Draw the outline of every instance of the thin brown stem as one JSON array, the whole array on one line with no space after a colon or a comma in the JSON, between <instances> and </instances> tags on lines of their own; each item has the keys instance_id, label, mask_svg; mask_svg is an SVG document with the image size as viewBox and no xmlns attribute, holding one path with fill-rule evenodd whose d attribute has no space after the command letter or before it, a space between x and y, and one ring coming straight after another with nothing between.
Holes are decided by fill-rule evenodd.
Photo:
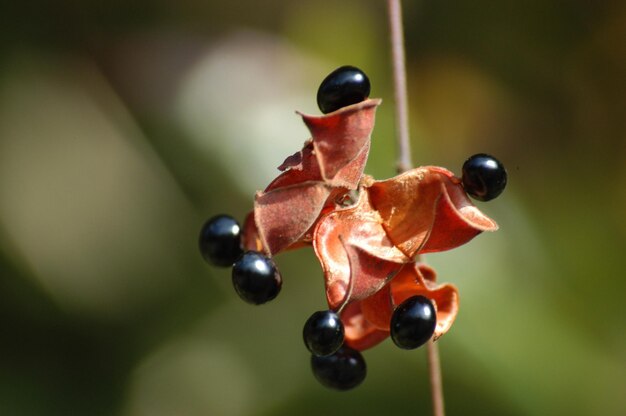
<instances>
[{"instance_id":1,"label":"thin brown stem","mask_svg":"<svg viewBox=\"0 0 626 416\"><path fill-rule=\"evenodd\" d=\"M428 353L428 359L430 379L432 404L434 416L444 416L445 414L443 395L443 390L441 372L441 368L437 343L431 340L427 343Z\"/></svg>"},{"instance_id":2,"label":"thin brown stem","mask_svg":"<svg viewBox=\"0 0 626 416\"><path fill-rule=\"evenodd\" d=\"M396 104L396 131L397 153L397 171L401 173L412 168L409 133L408 108L403 32L401 0L387 0L390 30L395 100ZM437 344L431 340L427 345L428 351L429 372L433 410L433 416L445 416L443 396L441 369Z\"/></svg>"},{"instance_id":3,"label":"thin brown stem","mask_svg":"<svg viewBox=\"0 0 626 416\"><path fill-rule=\"evenodd\" d=\"M409 170L412 166L410 146L409 132L407 86L406 82L405 59L403 33L402 12L400 0L388 0L388 10L390 30L394 88L394 92L396 107L396 126L397 148L398 159L397 160L397 169L399 173Z\"/></svg>"}]
</instances>

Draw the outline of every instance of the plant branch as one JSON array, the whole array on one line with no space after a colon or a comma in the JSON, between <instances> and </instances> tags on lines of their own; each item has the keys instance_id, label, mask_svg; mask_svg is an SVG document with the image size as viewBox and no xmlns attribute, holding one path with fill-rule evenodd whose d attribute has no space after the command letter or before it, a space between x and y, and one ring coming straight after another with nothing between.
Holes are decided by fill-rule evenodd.
<instances>
[{"instance_id":1,"label":"plant branch","mask_svg":"<svg viewBox=\"0 0 626 416\"><path fill-rule=\"evenodd\" d=\"M388 11L391 40L391 47L394 87L394 92L396 107L396 122L397 152L398 157L397 162L397 171L401 173L412 168L409 133L408 106L406 79L402 15L400 0L388 0Z\"/></svg>"},{"instance_id":2,"label":"plant branch","mask_svg":"<svg viewBox=\"0 0 626 416\"><path fill-rule=\"evenodd\" d=\"M440 360L437 342L431 340L427 343L430 380L431 388L431 393L433 412L433 416L445 416L443 395L443 391Z\"/></svg>"},{"instance_id":3,"label":"plant branch","mask_svg":"<svg viewBox=\"0 0 626 416\"><path fill-rule=\"evenodd\" d=\"M396 131L397 153L397 171L401 173L412 168L409 133L408 108L403 32L402 13L400 0L387 0L391 40L394 89L396 108ZM438 348L437 344L431 340L427 344L430 382L433 411L433 416L445 416L443 396L441 369Z\"/></svg>"}]
</instances>

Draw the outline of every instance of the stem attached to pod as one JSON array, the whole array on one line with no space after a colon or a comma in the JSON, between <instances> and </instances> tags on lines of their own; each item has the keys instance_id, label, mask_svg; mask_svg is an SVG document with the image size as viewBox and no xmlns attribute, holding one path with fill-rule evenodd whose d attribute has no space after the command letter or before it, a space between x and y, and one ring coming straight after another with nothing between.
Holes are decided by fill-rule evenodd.
<instances>
[{"instance_id":1,"label":"stem attached to pod","mask_svg":"<svg viewBox=\"0 0 626 416\"><path fill-rule=\"evenodd\" d=\"M395 101L396 105L396 131L397 153L397 172L401 173L412 168L409 133L408 110L408 98L407 94L405 60L401 0L387 0L390 31ZM438 348L437 344L432 340L427 343L430 381L433 412L433 416L445 416L441 370Z\"/></svg>"}]
</instances>

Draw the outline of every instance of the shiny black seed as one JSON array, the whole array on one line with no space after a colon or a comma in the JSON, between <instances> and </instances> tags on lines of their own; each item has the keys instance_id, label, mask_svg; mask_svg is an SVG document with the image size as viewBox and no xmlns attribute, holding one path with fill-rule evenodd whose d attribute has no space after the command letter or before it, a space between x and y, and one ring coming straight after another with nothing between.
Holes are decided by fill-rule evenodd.
<instances>
[{"instance_id":1,"label":"shiny black seed","mask_svg":"<svg viewBox=\"0 0 626 416\"><path fill-rule=\"evenodd\" d=\"M340 348L337 352L331 355L321 357L313 355L311 357L311 368L316 379L324 386L332 389L343 390L349 390L359 385L366 378L366 364L360 352L344 346Z\"/></svg>"},{"instance_id":2,"label":"shiny black seed","mask_svg":"<svg viewBox=\"0 0 626 416\"><path fill-rule=\"evenodd\" d=\"M433 335L436 325L436 311L431 301L427 298L423 296L413 296L400 304L395 310L392 316L390 327L391 336L394 343L399 347L405 349L414 349L419 347L428 341Z\"/></svg>"},{"instance_id":3,"label":"shiny black seed","mask_svg":"<svg viewBox=\"0 0 626 416\"><path fill-rule=\"evenodd\" d=\"M232 271L232 279L234 287L239 296L246 302L257 305L265 303L275 298L280 291L282 284L282 278L273 261L268 257L261 253L254 251L247 251L234 263Z\"/></svg>"},{"instance_id":4,"label":"shiny black seed","mask_svg":"<svg viewBox=\"0 0 626 416\"><path fill-rule=\"evenodd\" d=\"M212 265L224 267L231 266L242 253L241 244L240 227L237 221L229 215L218 215L208 220L202 228L199 237L199 245L200 251L204 259Z\"/></svg>"},{"instance_id":5,"label":"shiny black seed","mask_svg":"<svg viewBox=\"0 0 626 416\"><path fill-rule=\"evenodd\" d=\"M370 81L364 72L357 68L352 66L343 66L338 68L328 75L322 82L318 90L317 97L318 108L325 114L335 111L343 107L363 101L368 98L370 91Z\"/></svg>"},{"instance_id":6,"label":"shiny black seed","mask_svg":"<svg viewBox=\"0 0 626 416\"><path fill-rule=\"evenodd\" d=\"M344 339L344 327L338 315L334 312L330 310L319 311L312 314L305 324L303 331L303 336L305 344L311 353L317 356L326 356L334 353L342 346Z\"/></svg>"},{"instance_id":7,"label":"shiny black seed","mask_svg":"<svg viewBox=\"0 0 626 416\"><path fill-rule=\"evenodd\" d=\"M462 182L466 192L474 198L481 201L488 201L493 199L500 195L505 188L507 183L507 173L502 163L490 155L484 154L476 154L467 159L463 165L462 172Z\"/></svg>"}]
</instances>

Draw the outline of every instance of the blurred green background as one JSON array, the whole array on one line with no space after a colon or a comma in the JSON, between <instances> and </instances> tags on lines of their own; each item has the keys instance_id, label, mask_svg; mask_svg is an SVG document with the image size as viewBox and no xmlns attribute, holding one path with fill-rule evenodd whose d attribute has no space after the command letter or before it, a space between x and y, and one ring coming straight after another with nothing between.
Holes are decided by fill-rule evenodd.
<instances>
[{"instance_id":1,"label":"blurred green background","mask_svg":"<svg viewBox=\"0 0 626 416\"><path fill-rule=\"evenodd\" d=\"M382 97L367 172L381 179L394 175L393 109L385 1L373 1L104 1L7 2L0 12L0 415L242 416L247 415L429 415L430 405L425 351L402 351L388 341L365 353L369 374L363 385L347 394L326 390L313 379L301 337L302 324L312 312L325 307L321 270L310 249L277 256L285 284L276 301L258 308L242 303L231 288L229 271L204 265L195 242L204 219L224 211L242 219L251 207L254 191L265 187L284 158L299 149L309 134L293 110L316 113L315 94L320 81L335 67L350 63L369 73L374 97ZM404 2L414 163L442 165L458 173L465 158L480 151L495 154L508 168L510 185L501 198L479 206L502 226L499 233L482 235L461 249L426 257L439 271L439 279L459 286L462 308L453 329L439 341L448 415L626 415L626 255L626 4L622 1L439 1Z\"/></svg>"}]
</instances>

